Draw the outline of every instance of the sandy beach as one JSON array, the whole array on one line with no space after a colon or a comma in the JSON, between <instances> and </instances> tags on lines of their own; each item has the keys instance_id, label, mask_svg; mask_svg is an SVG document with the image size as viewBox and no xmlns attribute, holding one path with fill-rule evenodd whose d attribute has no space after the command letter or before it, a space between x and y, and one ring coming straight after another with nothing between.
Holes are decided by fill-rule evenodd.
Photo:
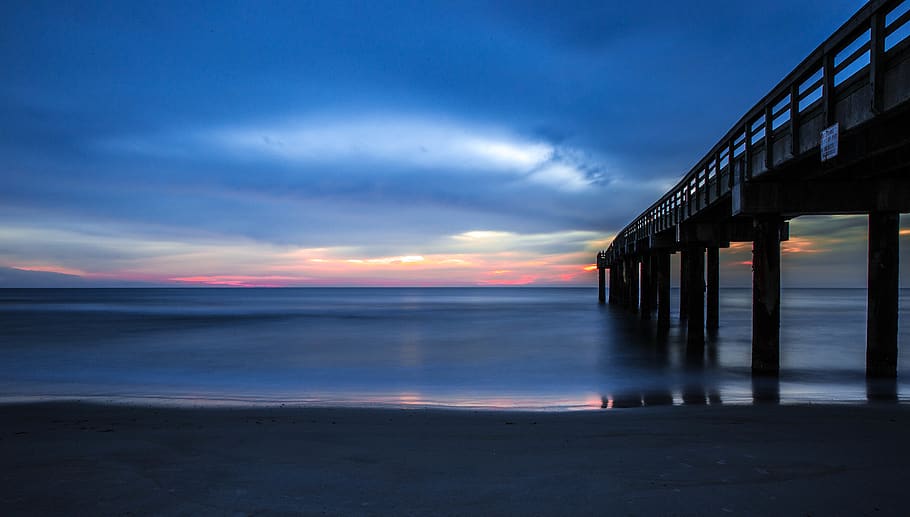
<instances>
[{"instance_id":1,"label":"sandy beach","mask_svg":"<svg viewBox=\"0 0 910 517\"><path fill-rule=\"evenodd\" d=\"M3 466L0 500L4 515L67 514L264 514L407 515L411 514L642 515L906 515L906 478L910 472L910 409L899 405L665 407L565 413L526 413L462 410L303 408L190 409L71 403L43 403L0 406L0 460Z\"/></svg>"}]
</instances>

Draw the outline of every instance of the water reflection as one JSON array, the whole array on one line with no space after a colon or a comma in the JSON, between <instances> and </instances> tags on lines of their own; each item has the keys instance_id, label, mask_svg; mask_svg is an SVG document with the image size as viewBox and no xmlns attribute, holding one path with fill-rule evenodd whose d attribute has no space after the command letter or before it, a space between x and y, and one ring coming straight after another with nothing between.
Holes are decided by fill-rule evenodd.
<instances>
[{"instance_id":1,"label":"water reflection","mask_svg":"<svg viewBox=\"0 0 910 517\"><path fill-rule=\"evenodd\" d=\"M705 344L687 349L685 323L674 317L668 327L658 332L656 318L646 322L617 307L593 304L590 290L573 289L331 289L225 290L218 289L24 290L0 289L0 397L56 396L122 398L135 394L172 400L223 400L264 403L465 407L560 410L693 404L812 403L910 401L910 354L900 354L899 380L866 382L864 374L865 290L783 290L780 380L751 378L751 290L721 289L721 330L707 330ZM910 312L901 311L901 328L910 328ZM902 290L901 307L910 307L910 290ZM906 350L908 333L903 333L900 346Z\"/></svg>"},{"instance_id":2,"label":"water reflection","mask_svg":"<svg viewBox=\"0 0 910 517\"><path fill-rule=\"evenodd\" d=\"M604 365L604 374L611 382L602 388L601 409L675 405L701 406L728 403L766 404L799 403L808 400L868 402L872 403L901 402L898 379L867 379L847 370L782 369L781 376L754 376L748 367L732 367L721 360L723 346L734 345L714 331L707 332L704 344L687 343L684 324L677 323L668 328L658 328L654 322L642 321L622 310L607 310L605 315L610 334L621 338L612 340L604 354L610 356L610 363ZM847 398L845 386L862 386L865 382L865 394L860 389ZM631 378L614 375L617 371L632 374Z\"/></svg>"},{"instance_id":3,"label":"water reflection","mask_svg":"<svg viewBox=\"0 0 910 517\"><path fill-rule=\"evenodd\" d=\"M780 401L780 379L776 376L753 376L751 384L752 388L752 396L753 404L778 404Z\"/></svg>"},{"instance_id":4,"label":"water reflection","mask_svg":"<svg viewBox=\"0 0 910 517\"><path fill-rule=\"evenodd\" d=\"M867 401L871 403L874 402L898 402L898 385L896 377L889 379L867 379L866 386Z\"/></svg>"},{"instance_id":5,"label":"water reflection","mask_svg":"<svg viewBox=\"0 0 910 517\"><path fill-rule=\"evenodd\" d=\"M608 371L636 372L635 381L624 385L618 381L607 389L601 400L601 407L605 409L672 405L676 404L698 406L723 404L722 386L725 381L729 383L731 373L723 371L719 359L719 334L713 330L707 333L704 343L688 344L684 325L678 323L667 328L660 328L652 322L642 322L621 310L608 310L605 315L613 335L620 335L624 339L614 340L608 353L612 361L608 366ZM752 383L752 402L779 402L779 386L775 378ZM741 397L737 402L743 402Z\"/></svg>"}]
</instances>

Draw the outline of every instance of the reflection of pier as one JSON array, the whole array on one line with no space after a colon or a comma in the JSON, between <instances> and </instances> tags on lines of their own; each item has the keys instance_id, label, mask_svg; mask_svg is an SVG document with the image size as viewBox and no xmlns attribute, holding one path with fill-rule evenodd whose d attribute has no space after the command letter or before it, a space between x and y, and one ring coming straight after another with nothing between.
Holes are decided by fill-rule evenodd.
<instances>
[{"instance_id":1,"label":"reflection of pier","mask_svg":"<svg viewBox=\"0 0 910 517\"><path fill-rule=\"evenodd\" d=\"M776 375L779 369L780 303L780 242L788 238L788 220L805 214L869 214L869 239L866 373L870 377L896 377L897 362L899 213L910 211L910 37L910 0L872 0L840 28L743 117L677 185L618 233L608 249L597 254L601 303L606 301L606 276L609 269L609 300L649 320L655 310L659 327L667 328L670 318L670 254L681 253L680 317L687 322L687 343L695 357L703 353L705 330L719 327L718 250L736 242L753 242L752 372Z\"/></svg>"},{"instance_id":2,"label":"reflection of pier","mask_svg":"<svg viewBox=\"0 0 910 517\"><path fill-rule=\"evenodd\" d=\"M601 396L602 408L625 408L670 405L678 402L687 405L721 404L721 386L724 382L720 379L715 342L707 342L708 353L695 356L674 337L669 336L667 332L658 332L656 336L652 335L645 339L619 339L619 348L613 351L613 358L622 360L621 370L634 373L640 380L632 384L613 386Z\"/></svg>"}]
</instances>

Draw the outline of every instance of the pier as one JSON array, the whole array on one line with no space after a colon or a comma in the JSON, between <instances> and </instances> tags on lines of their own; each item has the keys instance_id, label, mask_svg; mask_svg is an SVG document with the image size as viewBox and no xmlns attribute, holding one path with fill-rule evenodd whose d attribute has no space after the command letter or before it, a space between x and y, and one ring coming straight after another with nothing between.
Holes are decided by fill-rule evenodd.
<instances>
[{"instance_id":1,"label":"pier","mask_svg":"<svg viewBox=\"0 0 910 517\"><path fill-rule=\"evenodd\" d=\"M607 249L597 253L599 302L620 305L644 320L655 316L658 329L670 326L670 254L680 253L680 319L686 323L687 354L703 355L706 329L718 329L722 316L719 305L719 250L735 242L752 242L752 372L757 375L778 375L780 354L781 242L789 239L789 220L804 215L863 214L869 215L866 371L869 378L896 378L897 358L899 271L899 214L910 210L910 0L871 0L804 60L735 124L671 190L645 210L617 234Z\"/></svg>"}]
</instances>

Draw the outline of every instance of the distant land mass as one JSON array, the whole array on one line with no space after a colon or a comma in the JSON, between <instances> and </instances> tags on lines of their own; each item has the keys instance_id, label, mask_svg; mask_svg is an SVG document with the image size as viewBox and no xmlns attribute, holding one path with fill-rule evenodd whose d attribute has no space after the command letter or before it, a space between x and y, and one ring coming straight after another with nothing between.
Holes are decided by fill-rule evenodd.
<instances>
[{"instance_id":1,"label":"distant land mass","mask_svg":"<svg viewBox=\"0 0 910 517\"><path fill-rule=\"evenodd\" d=\"M5 267L0 267L0 288L94 288L117 287L172 287L178 284L172 284L85 278L80 276L55 272L37 271Z\"/></svg>"}]
</instances>

